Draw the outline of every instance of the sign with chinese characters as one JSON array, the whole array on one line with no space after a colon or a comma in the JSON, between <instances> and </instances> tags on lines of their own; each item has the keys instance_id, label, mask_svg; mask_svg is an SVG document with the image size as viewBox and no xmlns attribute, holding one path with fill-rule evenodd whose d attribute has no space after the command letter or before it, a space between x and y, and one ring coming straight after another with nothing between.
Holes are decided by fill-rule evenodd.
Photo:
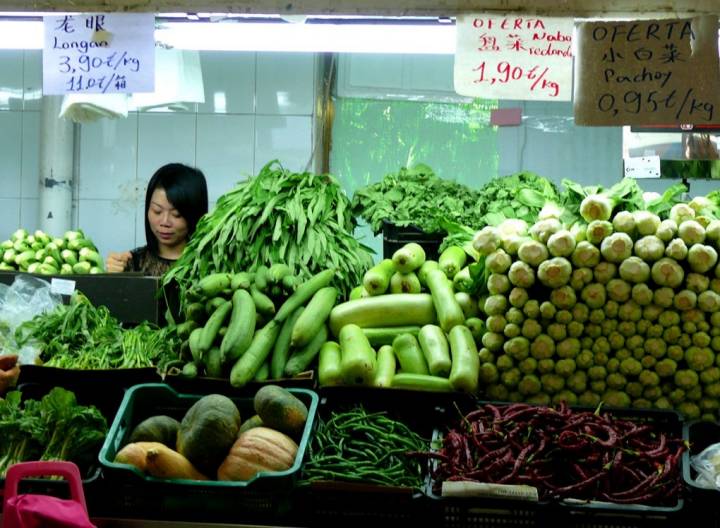
<instances>
[{"instance_id":1,"label":"sign with chinese characters","mask_svg":"<svg viewBox=\"0 0 720 528\"><path fill-rule=\"evenodd\" d=\"M572 91L572 48L573 18L503 16L470 14L457 17L457 43L454 67L455 92L464 96L498 99L560 101L570 101Z\"/></svg>"},{"instance_id":2,"label":"sign with chinese characters","mask_svg":"<svg viewBox=\"0 0 720 528\"><path fill-rule=\"evenodd\" d=\"M575 123L579 125L613 125L700 124L718 122L720 107L720 72L718 56L718 24L715 15L683 19L587 22L578 24L577 33L578 49L575 70L575 86L574 107Z\"/></svg>"},{"instance_id":3,"label":"sign with chinese characters","mask_svg":"<svg viewBox=\"0 0 720 528\"><path fill-rule=\"evenodd\" d=\"M44 95L75 93L129 93L154 91L154 13L127 14L97 14L44 16L44 29L45 41L43 53L43 91Z\"/></svg>"}]
</instances>

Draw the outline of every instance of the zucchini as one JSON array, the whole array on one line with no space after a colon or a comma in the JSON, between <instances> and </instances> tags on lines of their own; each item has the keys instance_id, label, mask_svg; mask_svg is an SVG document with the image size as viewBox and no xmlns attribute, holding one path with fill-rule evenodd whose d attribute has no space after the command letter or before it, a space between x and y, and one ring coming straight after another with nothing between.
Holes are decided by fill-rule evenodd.
<instances>
[{"instance_id":1,"label":"zucchini","mask_svg":"<svg viewBox=\"0 0 720 528\"><path fill-rule=\"evenodd\" d=\"M420 268L426 259L426 255L424 249L418 244L414 242L410 242L399 249L393 254L392 260L395 266L396 271L403 273L410 273Z\"/></svg>"},{"instance_id":2,"label":"zucchini","mask_svg":"<svg viewBox=\"0 0 720 528\"><path fill-rule=\"evenodd\" d=\"M400 293L421 293L421 285L417 276L414 272L406 273L395 272L391 278L390 285L390 292L395 294Z\"/></svg>"},{"instance_id":3,"label":"zucchini","mask_svg":"<svg viewBox=\"0 0 720 528\"><path fill-rule=\"evenodd\" d=\"M449 350L449 346L445 335L441 328L435 325L426 325L421 328L418 336L418 340L428 366L429 373L435 376L448 377L451 369L451 360Z\"/></svg>"},{"instance_id":4,"label":"zucchini","mask_svg":"<svg viewBox=\"0 0 720 528\"><path fill-rule=\"evenodd\" d=\"M281 322L297 309L299 306L303 305L320 289L328 285L336 273L329 269L318 273L297 287L295 291L283 304L278 311L274 318L277 322Z\"/></svg>"},{"instance_id":5,"label":"zucchini","mask_svg":"<svg viewBox=\"0 0 720 528\"><path fill-rule=\"evenodd\" d=\"M221 352L219 347L214 346L207 353L205 361L205 367L206 375L213 378L223 378L223 365Z\"/></svg>"},{"instance_id":6,"label":"zucchini","mask_svg":"<svg viewBox=\"0 0 720 528\"><path fill-rule=\"evenodd\" d=\"M282 263L272 264L267 273L267 277L268 281L274 284L280 284L285 276L291 275L293 270L287 265Z\"/></svg>"},{"instance_id":7,"label":"zucchini","mask_svg":"<svg viewBox=\"0 0 720 528\"><path fill-rule=\"evenodd\" d=\"M483 320L477 317L468 318L465 322L465 326L467 326L476 342L480 342L485 331L485 324Z\"/></svg>"},{"instance_id":8,"label":"zucchini","mask_svg":"<svg viewBox=\"0 0 720 528\"><path fill-rule=\"evenodd\" d=\"M191 355L193 359L196 363L201 364L203 359L203 353L200 349L199 344L201 336L203 332L203 327L198 327L191 332L188 341Z\"/></svg>"},{"instance_id":9,"label":"zucchini","mask_svg":"<svg viewBox=\"0 0 720 528\"><path fill-rule=\"evenodd\" d=\"M327 327L323 324L315 336L301 349L291 355L284 368L284 374L289 377L293 377L308 369L318 354L323 344L327 341L328 335ZM307 309L302 313L307 313Z\"/></svg>"},{"instance_id":10,"label":"zucchini","mask_svg":"<svg viewBox=\"0 0 720 528\"><path fill-rule=\"evenodd\" d=\"M334 307L330 315L330 327L333 335L338 336L342 328L348 324L354 324L362 328L371 327L417 325L430 324L436 322L436 315L431 294L391 294L366 298L345 302Z\"/></svg>"},{"instance_id":11,"label":"zucchini","mask_svg":"<svg viewBox=\"0 0 720 528\"><path fill-rule=\"evenodd\" d=\"M270 366L269 361L266 360L261 366L258 370L252 381L259 382L264 382L268 380L269 376Z\"/></svg>"},{"instance_id":12,"label":"zucchini","mask_svg":"<svg viewBox=\"0 0 720 528\"><path fill-rule=\"evenodd\" d=\"M438 260L439 268L443 271L447 278L452 280L459 271L464 267L467 260L467 256L463 248L458 246L451 246L443 251Z\"/></svg>"},{"instance_id":13,"label":"zucchini","mask_svg":"<svg viewBox=\"0 0 720 528\"><path fill-rule=\"evenodd\" d=\"M480 365L478 353L476 345L470 330L464 325L459 325L452 328L449 334L449 339L452 361L452 365L449 379L450 383L454 389L469 393L473 393L477 392Z\"/></svg>"},{"instance_id":14,"label":"zucchini","mask_svg":"<svg viewBox=\"0 0 720 528\"><path fill-rule=\"evenodd\" d=\"M291 346L297 348L304 346L314 339L314 338L325 324L335 304L338 295L338 291L335 287L329 286L319 289L313 296L308 303L305 309L297 320L293 328L291 336Z\"/></svg>"},{"instance_id":15,"label":"zucchini","mask_svg":"<svg viewBox=\"0 0 720 528\"><path fill-rule=\"evenodd\" d=\"M232 368L230 375L230 382L233 387L243 387L249 382L253 380L261 366L266 360L276 340L280 330L280 326L276 321L272 320L255 334L248 350L240 357Z\"/></svg>"},{"instance_id":16,"label":"zucchini","mask_svg":"<svg viewBox=\"0 0 720 528\"><path fill-rule=\"evenodd\" d=\"M395 269L395 265L391 259L385 259L371 268L364 274L362 287L371 295L380 295L386 293L390 284L391 278L396 270Z\"/></svg>"},{"instance_id":17,"label":"zucchini","mask_svg":"<svg viewBox=\"0 0 720 528\"><path fill-rule=\"evenodd\" d=\"M452 279L453 287L456 292L462 292L471 293L473 285L473 281L471 276L469 267L467 266L459 271Z\"/></svg>"},{"instance_id":18,"label":"zucchini","mask_svg":"<svg viewBox=\"0 0 720 528\"><path fill-rule=\"evenodd\" d=\"M196 289L206 298L210 298L218 296L222 291L230 287L231 279L229 274L225 273L214 273L201 278L196 285Z\"/></svg>"},{"instance_id":19,"label":"zucchini","mask_svg":"<svg viewBox=\"0 0 720 528\"><path fill-rule=\"evenodd\" d=\"M193 320L188 320L176 326L176 332L178 336L183 340L188 339L192 331L199 327L197 322Z\"/></svg>"},{"instance_id":20,"label":"zucchini","mask_svg":"<svg viewBox=\"0 0 720 528\"><path fill-rule=\"evenodd\" d=\"M395 388L434 392L452 392L453 388L450 382L447 378L436 376L419 374L403 373L399 373L394 376L392 380L392 387Z\"/></svg>"},{"instance_id":21,"label":"zucchini","mask_svg":"<svg viewBox=\"0 0 720 528\"><path fill-rule=\"evenodd\" d=\"M433 270L428 274L427 279L433 302L441 328L447 333L455 326L463 324L465 319L462 309L455 298L450 282L441 270Z\"/></svg>"},{"instance_id":22,"label":"zucchini","mask_svg":"<svg viewBox=\"0 0 720 528\"><path fill-rule=\"evenodd\" d=\"M268 268L264 265L260 265L255 272L254 284L257 289L262 292L266 292L268 285L268 276L267 278Z\"/></svg>"},{"instance_id":23,"label":"zucchini","mask_svg":"<svg viewBox=\"0 0 720 528\"><path fill-rule=\"evenodd\" d=\"M232 310L228 326L228 330L222 341L220 348L223 365L230 361L234 362L246 351L252 341L256 327L256 308L255 303L250 293L243 289L238 289L233 293L232 300Z\"/></svg>"},{"instance_id":24,"label":"zucchini","mask_svg":"<svg viewBox=\"0 0 720 528\"><path fill-rule=\"evenodd\" d=\"M281 284L282 288L287 292L293 292L298 284L298 278L293 275L287 275L282 278Z\"/></svg>"},{"instance_id":25,"label":"zucchini","mask_svg":"<svg viewBox=\"0 0 720 528\"><path fill-rule=\"evenodd\" d=\"M293 314L284 321L274 346L270 367L270 374L273 379L279 379L283 377L284 370L290 353L290 342L293 328L297 320L306 307L300 306Z\"/></svg>"},{"instance_id":26,"label":"zucchini","mask_svg":"<svg viewBox=\"0 0 720 528\"><path fill-rule=\"evenodd\" d=\"M428 366L417 339L410 334L402 334L393 341L392 347L399 362L401 370L406 373L425 374L429 374Z\"/></svg>"},{"instance_id":27,"label":"zucchini","mask_svg":"<svg viewBox=\"0 0 720 528\"><path fill-rule=\"evenodd\" d=\"M455 292L455 298L462 310L465 318L477 317L479 313L479 307L477 301L469 294L465 292Z\"/></svg>"},{"instance_id":28,"label":"zucchini","mask_svg":"<svg viewBox=\"0 0 720 528\"><path fill-rule=\"evenodd\" d=\"M333 341L326 341L322 346L319 353L318 372L318 381L320 386L333 386L342 384L341 357L341 352L339 344Z\"/></svg>"},{"instance_id":29,"label":"zucchini","mask_svg":"<svg viewBox=\"0 0 720 528\"><path fill-rule=\"evenodd\" d=\"M206 309L204 304L200 302L193 302L195 303L188 304L185 309L185 319L195 321L199 323L203 322L206 318Z\"/></svg>"},{"instance_id":30,"label":"zucchini","mask_svg":"<svg viewBox=\"0 0 720 528\"><path fill-rule=\"evenodd\" d=\"M398 335L405 334L410 334L417 336L420 330L420 326L409 326L387 327L362 328L363 332L366 336L373 347L385 345L391 345L393 341Z\"/></svg>"},{"instance_id":31,"label":"zucchini","mask_svg":"<svg viewBox=\"0 0 720 528\"><path fill-rule=\"evenodd\" d=\"M205 311L208 316L210 316L221 306L228 302L224 297L219 296L209 299L205 304Z\"/></svg>"},{"instance_id":32,"label":"zucchini","mask_svg":"<svg viewBox=\"0 0 720 528\"><path fill-rule=\"evenodd\" d=\"M349 300L353 300L362 298L363 296L362 294L365 290L363 286L358 286L354 288L350 292L349 296Z\"/></svg>"},{"instance_id":33,"label":"zucchini","mask_svg":"<svg viewBox=\"0 0 720 528\"><path fill-rule=\"evenodd\" d=\"M254 281L254 274L247 272L240 272L232 275L230 286L231 290L243 289L248 290Z\"/></svg>"},{"instance_id":34,"label":"zucchini","mask_svg":"<svg viewBox=\"0 0 720 528\"><path fill-rule=\"evenodd\" d=\"M193 362L187 362L183 367L180 374L182 377L189 378L196 378L198 374L198 369L197 365Z\"/></svg>"},{"instance_id":35,"label":"zucchini","mask_svg":"<svg viewBox=\"0 0 720 528\"><path fill-rule=\"evenodd\" d=\"M376 387L382 387L386 388L392 386L392 380L396 371L396 357L392 345L384 345L377 351L377 369L373 384Z\"/></svg>"},{"instance_id":36,"label":"zucchini","mask_svg":"<svg viewBox=\"0 0 720 528\"><path fill-rule=\"evenodd\" d=\"M370 385L374 382L377 365L377 359L376 354L359 326L352 324L344 325L340 333L339 338L339 342L341 349L341 369L344 382L351 385Z\"/></svg>"},{"instance_id":37,"label":"zucchini","mask_svg":"<svg viewBox=\"0 0 720 528\"><path fill-rule=\"evenodd\" d=\"M229 301L225 301L224 304L217 308L210 317L203 328L199 340L197 344L199 351L203 354L210 350L216 338L221 327L222 327L232 308L232 303Z\"/></svg>"},{"instance_id":38,"label":"zucchini","mask_svg":"<svg viewBox=\"0 0 720 528\"><path fill-rule=\"evenodd\" d=\"M273 301L266 295L255 285L251 285L250 290L250 294L255 304L257 311L261 313L266 315L271 316L275 314L275 307Z\"/></svg>"},{"instance_id":39,"label":"zucchini","mask_svg":"<svg viewBox=\"0 0 720 528\"><path fill-rule=\"evenodd\" d=\"M421 286L426 287L427 285L427 274L431 271L435 269L439 269L438 262L433 260L426 260L417 272L417 275L420 282Z\"/></svg>"}]
</instances>

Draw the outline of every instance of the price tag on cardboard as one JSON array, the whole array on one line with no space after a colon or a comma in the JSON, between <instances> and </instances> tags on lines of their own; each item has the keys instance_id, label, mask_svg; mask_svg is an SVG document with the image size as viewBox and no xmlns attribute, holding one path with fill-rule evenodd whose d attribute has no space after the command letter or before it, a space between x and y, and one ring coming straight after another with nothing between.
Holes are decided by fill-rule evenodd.
<instances>
[{"instance_id":1,"label":"price tag on cardboard","mask_svg":"<svg viewBox=\"0 0 720 528\"><path fill-rule=\"evenodd\" d=\"M465 96L498 99L559 101L570 101L572 91L572 49L573 19L569 18L507 15L470 14L457 17L457 42L454 69L455 92Z\"/></svg>"},{"instance_id":2,"label":"price tag on cardboard","mask_svg":"<svg viewBox=\"0 0 720 528\"><path fill-rule=\"evenodd\" d=\"M55 294L66 295L72 295L75 290L76 285L75 281L66 279L52 278L51 281L51 293Z\"/></svg>"},{"instance_id":3,"label":"price tag on cardboard","mask_svg":"<svg viewBox=\"0 0 720 528\"><path fill-rule=\"evenodd\" d=\"M578 50L575 71L574 119L576 124L595 126L692 124L717 124L720 107L720 70L718 58L718 16L702 16L685 19L670 19L588 22L578 24L577 31Z\"/></svg>"}]
</instances>

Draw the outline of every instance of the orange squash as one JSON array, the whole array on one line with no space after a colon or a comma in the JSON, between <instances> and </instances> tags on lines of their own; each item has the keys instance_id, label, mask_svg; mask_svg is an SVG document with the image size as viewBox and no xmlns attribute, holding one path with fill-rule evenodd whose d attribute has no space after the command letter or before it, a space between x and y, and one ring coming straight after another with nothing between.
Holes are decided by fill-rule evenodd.
<instances>
[{"instance_id":1,"label":"orange squash","mask_svg":"<svg viewBox=\"0 0 720 528\"><path fill-rule=\"evenodd\" d=\"M220 466L217 474L218 480L234 481L249 480L261 471L274 472L288 470L294 463L299 446L288 436L278 431L265 427L256 427L246 431L240 435L232 447L228 455Z\"/></svg>"},{"instance_id":2,"label":"orange squash","mask_svg":"<svg viewBox=\"0 0 720 528\"><path fill-rule=\"evenodd\" d=\"M208 480L206 476L200 473L192 464L189 460L179 453L160 443L153 443L154 445L146 450L146 472L149 474L158 478L173 479Z\"/></svg>"}]
</instances>

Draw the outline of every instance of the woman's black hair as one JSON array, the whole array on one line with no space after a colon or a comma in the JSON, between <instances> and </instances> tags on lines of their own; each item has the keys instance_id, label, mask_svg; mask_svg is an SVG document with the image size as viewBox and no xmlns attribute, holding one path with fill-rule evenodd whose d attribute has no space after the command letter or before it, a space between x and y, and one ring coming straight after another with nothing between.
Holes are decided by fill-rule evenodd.
<instances>
[{"instance_id":1,"label":"woman's black hair","mask_svg":"<svg viewBox=\"0 0 720 528\"><path fill-rule=\"evenodd\" d=\"M188 238L193 234L199 220L208 210L208 196L206 180L204 174L198 169L179 163L170 163L159 168L153 175L148 184L145 203L145 224L146 242L149 250L154 254L158 255L158 242L152 231L147 217L153 193L158 188L164 189L168 200L185 220L188 228Z\"/></svg>"}]
</instances>

